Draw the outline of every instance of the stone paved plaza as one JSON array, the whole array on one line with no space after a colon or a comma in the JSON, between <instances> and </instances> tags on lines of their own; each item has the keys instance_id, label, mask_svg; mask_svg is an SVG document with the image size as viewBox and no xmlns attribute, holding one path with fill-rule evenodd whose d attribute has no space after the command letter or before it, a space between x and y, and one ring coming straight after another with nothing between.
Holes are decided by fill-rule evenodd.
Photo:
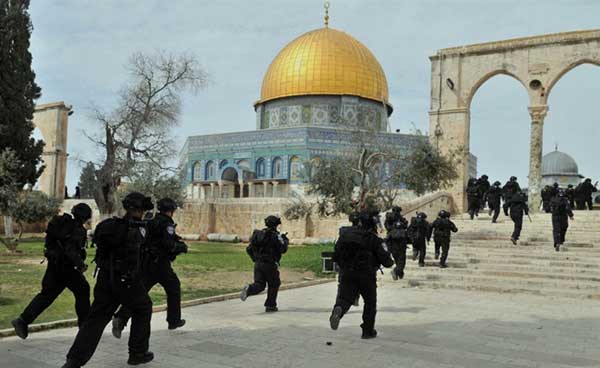
<instances>
[{"instance_id":1,"label":"stone paved plaza","mask_svg":"<svg viewBox=\"0 0 600 368\"><path fill-rule=\"evenodd\" d=\"M183 330L167 331L164 313L154 314L151 347L157 358L145 367L214 367L383 367L545 367L600 367L600 302L589 300L553 298L521 294L503 294L454 290L427 290L403 288L398 284L386 281L379 286L379 311L377 319L378 339L366 341L360 339L360 310L354 309L346 316L337 332L329 330L328 317L337 286L333 283L282 292L280 296L280 312L276 314L263 314L263 296L250 298L244 303L236 300L185 308L183 315L189 321ZM0 341L0 360L2 367L21 368L60 367L75 334L75 328L33 334L25 342L12 337ZM127 351L125 334L123 341L114 339L107 328L98 350L87 367L126 367Z\"/></svg>"}]
</instances>

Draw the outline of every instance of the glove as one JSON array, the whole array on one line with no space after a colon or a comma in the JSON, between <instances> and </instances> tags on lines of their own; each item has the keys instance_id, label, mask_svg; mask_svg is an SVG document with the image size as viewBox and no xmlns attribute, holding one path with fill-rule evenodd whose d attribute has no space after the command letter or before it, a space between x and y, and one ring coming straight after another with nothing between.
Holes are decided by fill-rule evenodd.
<instances>
[{"instance_id":1,"label":"glove","mask_svg":"<svg viewBox=\"0 0 600 368\"><path fill-rule=\"evenodd\" d=\"M186 253L188 252L188 248L186 244L182 242L177 242L179 243L176 243L174 248L173 253L177 254Z\"/></svg>"}]
</instances>

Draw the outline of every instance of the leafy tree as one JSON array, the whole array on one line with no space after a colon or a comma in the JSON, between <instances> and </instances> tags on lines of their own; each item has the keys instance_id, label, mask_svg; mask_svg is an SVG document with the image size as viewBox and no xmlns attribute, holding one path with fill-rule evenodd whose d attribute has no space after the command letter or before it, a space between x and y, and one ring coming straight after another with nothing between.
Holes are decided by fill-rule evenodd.
<instances>
[{"instance_id":1,"label":"leafy tree","mask_svg":"<svg viewBox=\"0 0 600 368\"><path fill-rule=\"evenodd\" d=\"M0 240L7 248L11 249L15 248L12 231L12 220L10 217L10 210L15 206L19 191L20 188L16 181L19 169L21 165L16 156L15 152L9 149L0 150L0 213L5 214L4 218L5 236L0 236Z\"/></svg>"},{"instance_id":2,"label":"leafy tree","mask_svg":"<svg viewBox=\"0 0 600 368\"><path fill-rule=\"evenodd\" d=\"M131 178L131 182L123 186L123 190L119 193L121 198L131 191L137 191L145 194L151 196L155 204L160 198L168 197L174 200L181 206L185 198L181 179L169 172L162 172L155 165L149 164L141 165L141 166Z\"/></svg>"},{"instance_id":3,"label":"leafy tree","mask_svg":"<svg viewBox=\"0 0 600 368\"><path fill-rule=\"evenodd\" d=\"M52 198L40 191L25 191L20 196L16 204L11 210L11 215L17 224L19 231L17 238L17 244L23 233L24 225L28 223L35 223L49 220L59 212L61 203L59 200Z\"/></svg>"},{"instance_id":4,"label":"leafy tree","mask_svg":"<svg viewBox=\"0 0 600 368\"><path fill-rule=\"evenodd\" d=\"M82 199L90 199L94 198L94 194L98 188L98 182L96 178L96 168L92 162L89 162L83 167L78 184L80 191L80 195Z\"/></svg>"},{"instance_id":5,"label":"leafy tree","mask_svg":"<svg viewBox=\"0 0 600 368\"><path fill-rule=\"evenodd\" d=\"M35 74L31 67L32 57L29 50L32 27L28 12L29 0L0 0L0 147L11 149L20 164L14 178L20 189L27 184L33 186L43 170L41 163L41 156L44 145L43 141L33 139L32 134L34 127L32 122L34 109L34 101L40 97L41 89L35 82Z\"/></svg>"},{"instance_id":6,"label":"leafy tree","mask_svg":"<svg viewBox=\"0 0 600 368\"><path fill-rule=\"evenodd\" d=\"M131 57L129 68L131 79L122 89L118 104L112 111L107 113L96 108L95 119L101 127L99 135L89 138L104 150L105 157L103 162L99 163L95 172L98 184L94 197L101 213L105 215L116 212L120 206L117 197L117 190L123 177L133 177L140 164L150 164L162 169L168 169L167 162L175 153L171 132L178 123L181 106L181 93L188 88L195 92L207 83L207 75L193 56L187 55L174 56L161 53L150 55L136 53Z\"/></svg>"}]
</instances>

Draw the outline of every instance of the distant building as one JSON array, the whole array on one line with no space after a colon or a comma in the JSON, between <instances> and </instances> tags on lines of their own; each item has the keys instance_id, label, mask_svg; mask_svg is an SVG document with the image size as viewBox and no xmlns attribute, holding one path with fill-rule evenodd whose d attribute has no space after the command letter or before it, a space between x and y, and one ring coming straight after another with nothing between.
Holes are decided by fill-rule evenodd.
<instances>
[{"instance_id":1,"label":"distant building","mask_svg":"<svg viewBox=\"0 0 600 368\"><path fill-rule=\"evenodd\" d=\"M552 185L556 182L562 187L566 187L570 184L576 186L581 182L584 177L579 172L577 163L571 156L556 149L556 150L543 156L542 161L542 186L548 185Z\"/></svg>"}]
</instances>

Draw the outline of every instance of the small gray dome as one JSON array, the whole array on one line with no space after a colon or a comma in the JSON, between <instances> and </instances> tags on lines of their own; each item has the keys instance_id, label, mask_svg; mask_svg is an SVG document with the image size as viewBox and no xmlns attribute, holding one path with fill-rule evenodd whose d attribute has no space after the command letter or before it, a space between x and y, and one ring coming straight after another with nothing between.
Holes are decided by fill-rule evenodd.
<instances>
[{"instance_id":1,"label":"small gray dome","mask_svg":"<svg viewBox=\"0 0 600 368\"><path fill-rule=\"evenodd\" d=\"M569 155L559 151L553 151L543 156L542 161L542 176L557 175L579 175L578 166L575 160Z\"/></svg>"}]
</instances>

